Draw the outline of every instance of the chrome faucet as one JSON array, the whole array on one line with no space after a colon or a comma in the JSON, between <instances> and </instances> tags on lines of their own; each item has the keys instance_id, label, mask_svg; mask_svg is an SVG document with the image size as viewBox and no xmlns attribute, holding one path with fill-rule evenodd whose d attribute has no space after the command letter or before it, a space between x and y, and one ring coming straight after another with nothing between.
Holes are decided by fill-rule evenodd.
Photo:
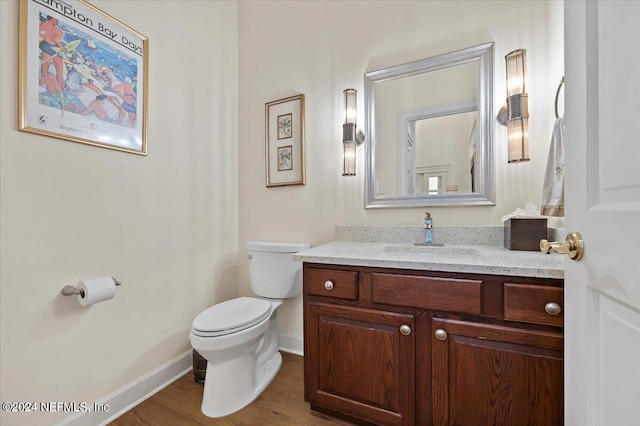
<instances>
[{"instance_id":1,"label":"chrome faucet","mask_svg":"<svg viewBox=\"0 0 640 426\"><path fill-rule=\"evenodd\" d=\"M430 212L425 212L424 229L425 227L425 237L424 244L428 246L433 245L433 237L432 233L433 223Z\"/></svg>"}]
</instances>

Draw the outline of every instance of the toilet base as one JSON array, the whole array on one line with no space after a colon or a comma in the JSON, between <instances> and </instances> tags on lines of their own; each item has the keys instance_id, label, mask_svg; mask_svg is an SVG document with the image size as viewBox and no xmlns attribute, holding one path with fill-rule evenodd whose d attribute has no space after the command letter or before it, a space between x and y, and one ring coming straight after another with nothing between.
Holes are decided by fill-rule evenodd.
<instances>
[{"instance_id":1,"label":"toilet base","mask_svg":"<svg viewBox=\"0 0 640 426\"><path fill-rule=\"evenodd\" d=\"M244 356L225 363L214 365L208 362L201 410L207 417L217 418L227 416L245 407L258 397L271 382L278 372L282 364L282 355L276 351L272 357L251 373L245 370L245 374L237 374L238 367L242 368L245 363ZM248 381L252 382L250 386L246 386Z\"/></svg>"},{"instance_id":2,"label":"toilet base","mask_svg":"<svg viewBox=\"0 0 640 426\"><path fill-rule=\"evenodd\" d=\"M201 337L191 332L190 337L192 345L207 361L204 389L201 410L207 417L217 418L227 416L247 406L266 388L278 372L282 363L282 355L278 352L277 310L282 301L270 301L272 308L271 316L263 321L245 330L216 337Z\"/></svg>"}]
</instances>

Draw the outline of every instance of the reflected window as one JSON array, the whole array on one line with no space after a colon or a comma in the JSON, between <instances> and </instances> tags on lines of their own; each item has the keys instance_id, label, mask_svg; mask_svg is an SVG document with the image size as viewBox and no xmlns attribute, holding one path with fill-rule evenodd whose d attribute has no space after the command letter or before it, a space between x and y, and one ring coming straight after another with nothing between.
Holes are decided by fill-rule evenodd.
<instances>
[{"instance_id":1,"label":"reflected window","mask_svg":"<svg viewBox=\"0 0 640 426\"><path fill-rule=\"evenodd\" d=\"M423 194L435 195L444 193L444 189L449 183L449 178L451 166L449 165L437 165L435 166L417 167L415 173L414 188L415 194Z\"/></svg>"},{"instance_id":2,"label":"reflected window","mask_svg":"<svg viewBox=\"0 0 640 426\"><path fill-rule=\"evenodd\" d=\"M428 180L428 193L431 194L437 194L441 193L441 177L439 176L430 176Z\"/></svg>"}]
</instances>

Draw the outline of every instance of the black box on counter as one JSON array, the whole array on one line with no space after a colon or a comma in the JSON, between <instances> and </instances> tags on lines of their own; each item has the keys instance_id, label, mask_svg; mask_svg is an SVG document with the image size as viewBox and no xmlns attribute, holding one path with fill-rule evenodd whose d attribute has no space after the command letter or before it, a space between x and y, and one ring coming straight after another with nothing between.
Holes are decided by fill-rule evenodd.
<instances>
[{"instance_id":1,"label":"black box on counter","mask_svg":"<svg viewBox=\"0 0 640 426\"><path fill-rule=\"evenodd\" d=\"M539 251L540 240L547 239L547 218L511 218L504 222L504 247L510 250L531 251Z\"/></svg>"}]
</instances>

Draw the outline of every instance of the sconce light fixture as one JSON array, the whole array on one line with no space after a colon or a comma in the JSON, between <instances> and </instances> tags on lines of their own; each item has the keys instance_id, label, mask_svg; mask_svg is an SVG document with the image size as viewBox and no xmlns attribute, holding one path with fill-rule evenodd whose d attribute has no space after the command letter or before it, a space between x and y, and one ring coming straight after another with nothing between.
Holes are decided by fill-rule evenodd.
<instances>
[{"instance_id":1,"label":"sconce light fixture","mask_svg":"<svg viewBox=\"0 0 640 426\"><path fill-rule=\"evenodd\" d=\"M343 176L352 176L356 175L356 147L364 142L364 135L362 131L358 129L356 124L357 118L357 91L354 89L346 89L344 92L344 113L343 136Z\"/></svg>"},{"instance_id":2,"label":"sconce light fixture","mask_svg":"<svg viewBox=\"0 0 640 426\"><path fill-rule=\"evenodd\" d=\"M516 162L529 161L529 154L528 105L528 95L526 89L526 49L520 49L510 52L505 56L506 66L507 103L500 111L497 118L500 123L507 126L508 148L508 163Z\"/></svg>"}]
</instances>

